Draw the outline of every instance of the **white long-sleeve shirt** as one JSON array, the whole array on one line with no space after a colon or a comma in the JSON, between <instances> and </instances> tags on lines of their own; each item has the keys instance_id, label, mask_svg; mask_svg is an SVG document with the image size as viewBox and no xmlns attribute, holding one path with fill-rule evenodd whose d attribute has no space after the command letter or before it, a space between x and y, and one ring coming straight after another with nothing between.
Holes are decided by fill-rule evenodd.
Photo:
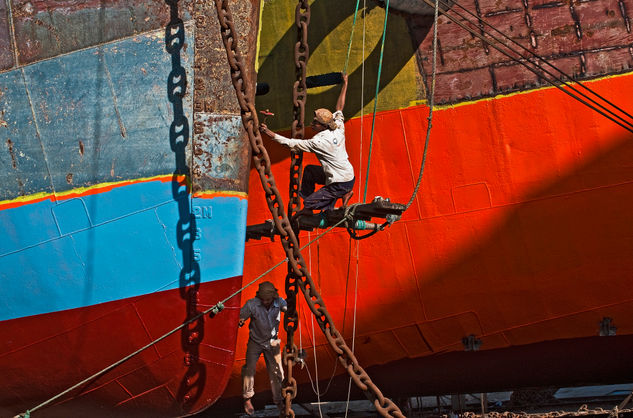
<instances>
[{"instance_id":1,"label":"white long-sleeve shirt","mask_svg":"<svg viewBox=\"0 0 633 418\"><path fill-rule=\"evenodd\" d=\"M354 170L349 160L345 145L344 117L341 111L336 111L333 115L337 128L332 131L327 129L316 134L310 139L292 139L276 134L273 138L275 141L287 146L296 151L312 152L316 155L324 170L326 177L326 185L333 183L351 181L354 177Z\"/></svg>"}]
</instances>

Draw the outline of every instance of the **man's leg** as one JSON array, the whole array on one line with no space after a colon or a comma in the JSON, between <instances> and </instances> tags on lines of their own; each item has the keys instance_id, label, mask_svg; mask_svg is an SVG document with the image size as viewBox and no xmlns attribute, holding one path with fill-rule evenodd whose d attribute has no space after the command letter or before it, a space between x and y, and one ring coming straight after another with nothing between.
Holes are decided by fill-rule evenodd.
<instances>
[{"instance_id":1,"label":"man's leg","mask_svg":"<svg viewBox=\"0 0 633 418\"><path fill-rule=\"evenodd\" d=\"M325 184L325 174L323 168L319 165L307 165L304 169L303 173L302 180L300 195L304 200L309 196L314 193L316 184Z\"/></svg>"},{"instance_id":2,"label":"man's leg","mask_svg":"<svg viewBox=\"0 0 633 418\"><path fill-rule=\"evenodd\" d=\"M307 208L319 210L329 210L333 209L335 204L338 199L344 197L348 192L352 190L355 180L350 180L352 181L333 183L323 187L308 197L304 199L304 207Z\"/></svg>"},{"instance_id":3,"label":"man's leg","mask_svg":"<svg viewBox=\"0 0 633 418\"><path fill-rule=\"evenodd\" d=\"M355 178L350 181L347 182L337 183L340 187L340 193L344 193L339 197L342 199L342 203L341 207L347 207L348 203L351 198L353 194L353 187L355 182Z\"/></svg>"},{"instance_id":4,"label":"man's leg","mask_svg":"<svg viewBox=\"0 0 633 418\"><path fill-rule=\"evenodd\" d=\"M265 361L270 380L273 402L279 406L283 403L281 388L284 377L284 373L281 358L280 345L277 345L263 351Z\"/></svg>"},{"instance_id":5,"label":"man's leg","mask_svg":"<svg viewBox=\"0 0 633 418\"><path fill-rule=\"evenodd\" d=\"M254 379L257 361L262 352L262 348L257 344L248 339L245 362L244 366L242 368L243 390L244 406L245 412L250 415L254 413L254 409L250 400L254 395Z\"/></svg>"}]
</instances>

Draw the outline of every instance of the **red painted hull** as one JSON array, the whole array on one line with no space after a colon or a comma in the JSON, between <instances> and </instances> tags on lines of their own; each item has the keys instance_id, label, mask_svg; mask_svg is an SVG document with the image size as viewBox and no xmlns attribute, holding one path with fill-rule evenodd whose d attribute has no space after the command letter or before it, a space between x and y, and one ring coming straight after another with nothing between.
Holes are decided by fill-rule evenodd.
<instances>
[{"instance_id":1,"label":"red painted hull","mask_svg":"<svg viewBox=\"0 0 633 418\"><path fill-rule=\"evenodd\" d=\"M0 322L0 368L2 372L2 388L7 404L0 405L0 416L12 416L32 408L142 347L183 323L188 316L186 310L187 304L179 290L170 290L147 295L76 309ZM51 417L85 416L96 417L170 417L192 414L209 406L221 395L231 371L237 330L233 326L238 320L240 300L239 294L228 301L224 310L214 318L206 318L190 325L187 333L178 331L113 370L62 398L52 405L37 412L36 416ZM235 292L241 285L241 277L200 284L197 311L203 311Z\"/></svg>"},{"instance_id":2,"label":"red painted hull","mask_svg":"<svg viewBox=\"0 0 633 418\"><path fill-rule=\"evenodd\" d=\"M632 348L633 322L633 295L630 291L630 278L633 273L633 224L629 219L633 208L633 149L628 132L553 88L436 110L424 180L415 202L398 223L370 239L356 243L343 231L332 232L303 253L338 329L352 345L356 275L358 271L358 294L355 351L360 363L387 386L390 397L411 393L412 386L398 384L403 369L432 380L428 385L415 384L417 394L444 391L500 389L504 380L508 387L540 384L538 378L493 360L508 357L518 364L535 364L544 352L539 344L561 342L563 350L554 362L540 383L555 382L564 384L614 382L633 372L631 364L622 362L622 354ZM412 192L423 152L428 107L414 107L378 115L367 200L377 194L406 204ZM313 329L310 314L302 301L301 311L302 347L307 349L307 362L314 378L314 345L323 390L335 365L335 358L317 326ZM278 242L250 241L246 246L245 281L284 256ZM628 75L587 83L619 105L626 105L633 92L633 76ZM361 160L358 118L347 123L349 157L356 168L366 166L368 145L365 141ZM249 224L260 223L269 216L253 174L249 202ZM239 371L243 362L247 331L240 332L236 360L225 398L239 398ZM591 367L593 374L577 373L591 346L610 344L617 350ZM280 190L287 189L288 159L283 148L270 145ZM476 368L478 356L488 356L487 367L471 384L457 384L467 364ZM602 319L611 318L618 337L598 337ZM466 353L463 339L471 335L481 343L481 354ZM272 280L283 290L284 268L272 273ZM257 391L268 391L262 363ZM364 170L352 201L358 202L365 179ZM310 382L305 370L295 370L299 382ZM346 396L347 384L327 396ZM371 118L366 118L365 133L370 131ZM538 347L518 352L517 347ZM345 374L339 366L333 375ZM310 155L303 164L315 163ZM302 242L308 242L308 233L303 233Z\"/></svg>"}]
</instances>

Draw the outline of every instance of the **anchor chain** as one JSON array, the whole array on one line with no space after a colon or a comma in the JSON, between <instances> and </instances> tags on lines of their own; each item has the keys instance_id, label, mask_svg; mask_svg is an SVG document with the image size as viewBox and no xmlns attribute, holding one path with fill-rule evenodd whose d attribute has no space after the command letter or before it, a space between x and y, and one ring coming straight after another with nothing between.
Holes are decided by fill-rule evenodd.
<instances>
[{"instance_id":1,"label":"anchor chain","mask_svg":"<svg viewBox=\"0 0 633 418\"><path fill-rule=\"evenodd\" d=\"M307 62L309 57L308 34L308 26L310 19L310 7L307 0L298 0L295 12L295 21L297 28L297 40L294 50L295 68L296 80L293 85L293 121L291 127L291 132L292 138L299 139L304 139L304 133L305 107L307 96L306 76L307 70ZM303 151L291 151L290 184L290 192L288 210L288 215L291 219L300 206L299 192L302 169Z\"/></svg>"},{"instance_id":2,"label":"anchor chain","mask_svg":"<svg viewBox=\"0 0 633 418\"><path fill-rule=\"evenodd\" d=\"M237 39L232 16L229 7L229 0L214 0L218 14L222 39L227 53L232 80L241 112L242 122L251 144L253 160L266 195L266 201L276 226L281 235L282 245L292 267L292 272L298 277L296 282L303 293L306 301L318 324L341 363L357 386L362 390L381 415L387 417L404 417L401 411L390 399L386 398L363 369L335 326L331 317L307 269L295 234L283 207L281 197L272 174L270 160L259 132L259 124L254 103L253 84L247 80L243 59L238 50Z\"/></svg>"},{"instance_id":3,"label":"anchor chain","mask_svg":"<svg viewBox=\"0 0 633 418\"><path fill-rule=\"evenodd\" d=\"M307 0L298 0L295 12L295 23L297 27L297 41L294 48L295 70L296 80L293 85L293 121L291 127L291 138L303 139L305 131L305 106L307 97L306 74L309 55L308 34L308 26L310 18L310 7ZM298 324L298 316L296 306L296 297L298 290L297 281L299 277L294 273L292 263L288 261L288 272L285 279L285 288L287 304L287 311L284 316L284 325L287 335L287 341L283 355L283 362L286 366L287 371L282 387L282 393L284 400L284 413L286 417L295 417L291 401L296 397L297 387L296 380L293 376L293 367L297 360L298 350L293 340ZM299 194L302 172L303 151L290 151L291 156L289 189L288 218L292 220L300 206L300 199ZM292 227L298 243L299 225L294 221Z\"/></svg>"}]
</instances>

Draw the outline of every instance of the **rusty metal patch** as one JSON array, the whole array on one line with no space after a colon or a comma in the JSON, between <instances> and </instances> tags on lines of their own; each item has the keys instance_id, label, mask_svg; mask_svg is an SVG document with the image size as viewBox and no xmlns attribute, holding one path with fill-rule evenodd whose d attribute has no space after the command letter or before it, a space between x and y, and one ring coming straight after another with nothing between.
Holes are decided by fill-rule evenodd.
<instances>
[{"instance_id":1,"label":"rusty metal patch","mask_svg":"<svg viewBox=\"0 0 633 418\"><path fill-rule=\"evenodd\" d=\"M568 75L580 80L600 76L630 71L633 57L628 51L633 41L633 35L630 31L629 12L619 0L599 0L571 5L567 2L538 1L528 2L518 0L502 3L490 0L478 0L479 8L466 6L472 15L460 8L453 8L447 13L455 16L459 13L475 23L479 17L526 48L558 66ZM439 43L436 91L436 98L439 103L450 103L490 96L511 91L517 91L549 85L544 79L518 65L509 57L491 48L486 48L482 41L451 22L444 16L439 19L438 29ZM431 72L432 40L432 23L427 17L410 15L406 17L411 35L417 47L418 69L428 89ZM486 25L485 30L502 39L500 34ZM532 56L517 46L512 47L525 56ZM557 77L567 80L567 76L556 73Z\"/></svg>"},{"instance_id":2,"label":"rusty metal patch","mask_svg":"<svg viewBox=\"0 0 633 418\"><path fill-rule=\"evenodd\" d=\"M193 10L195 23L194 60L194 98L193 156L192 174L194 191L217 190L247 191L250 162L250 150L247 137L241 122L239 105L231 82L230 71L225 49L221 39L217 13L213 3L200 0L195 0ZM241 50L249 52L245 58L247 71L246 78L250 88L254 88L256 76L254 68L255 58L255 50L259 13L259 1L253 0L234 3L233 14L239 35L238 44Z\"/></svg>"},{"instance_id":3,"label":"rusty metal patch","mask_svg":"<svg viewBox=\"0 0 633 418\"><path fill-rule=\"evenodd\" d=\"M249 155L244 146L247 142L240 115L218 115L202 113L195 113L194 118L194 128L193 167L194 191L215 190L228 190L241 191L245 190L245 176L249 167Z\"/></svg>"},{"instance_id":4,"label":"rusty metal patch","mask_svg":"<svg viewBox=\"0 0 633 418\"><path fill-rule=\"evenodd\" d=\"M131 2L116 0L90 0L79 2L72 0L51 1L15 0L12 8L15 25L15 33L20 63L23 64L134 35L165 27L170 19L169 8L164 0L147 0ZM191 0L185 0L181 6L183 21L191 20Z\"/></svg>"},{"instance_id":5,"label":"rusty metal patch","mask_svg":"<svg viewBox=\"0 0 633 418\"><path fill-rule=\"evenodd\" d=\"M8 18L8 9L6 1L10 0L0 0L0 70L10 69L14 64L13 52L11 42Z\"/></svg>"},{"instance_id":6,"label":"rusty metal patch","mask_svg":"<svg viewBox=\"0 0 633 418\"><path fill-rule=\"evenodd\" d=\"M200 0L195 0L194 7L194 16L196 24L195 41L194 90L194 111L227 114L239 114L239 107L231 81L228 61L220 36L220 29L215 8L212 2ZM244 1L232 3L235 22L239 35L238 42L240 50L249 52L246 58L248 73L246 78L251 86L255 86L255 77L254 68L259 10L259 1Z\"/></svg>"}]
</instances>

